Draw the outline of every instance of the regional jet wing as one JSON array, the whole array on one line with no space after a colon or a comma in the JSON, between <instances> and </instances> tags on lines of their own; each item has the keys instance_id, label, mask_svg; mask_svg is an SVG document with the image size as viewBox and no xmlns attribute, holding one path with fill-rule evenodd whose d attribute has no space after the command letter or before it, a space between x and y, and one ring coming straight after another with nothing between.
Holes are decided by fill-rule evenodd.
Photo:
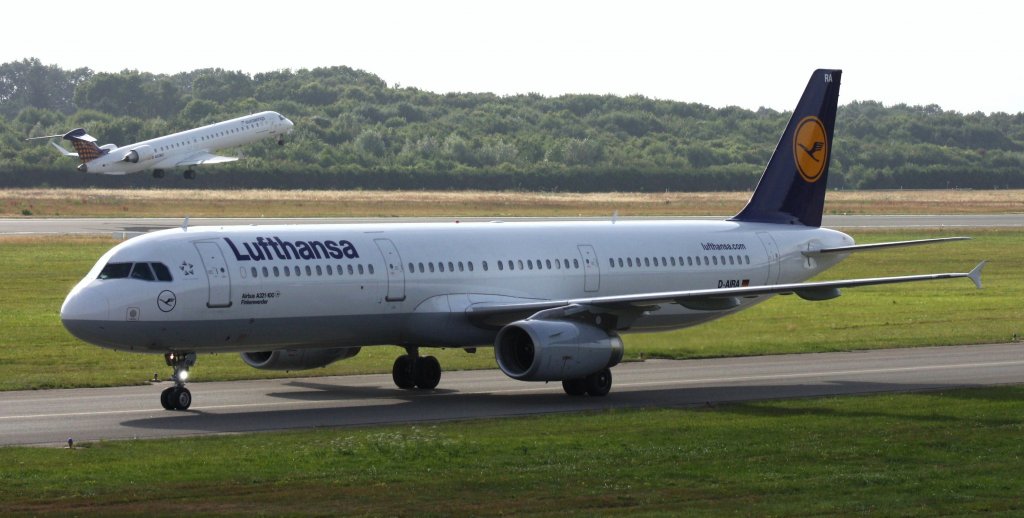
<instances>
[{"instance_id":1,"label":"regional jet wing","mask_svg":"<svg viewBox=\"0 0 1024 518\"><path fill-rule=\"evenodd\" d=\"M832 299L840 295L840 288L968 277L977 288L981 288L981 272L987 261L983 261L968 273L947 273L786 284L633 294L586 298L516 303L478 303L466 308L467 317L475 324L484 327L499 327L523 318L559 318L583 311L593 314L607 314L626 317L635 316L640 312L655 309L662 304L677 304L692 310L727 310L740 306L740 299L765 295L786 294L795 294L806 300L816 301Z\"/></svg>"},{"instance_id":2,"label":"regional jet wing","mask_svg":"<svg viewBox=\"0 0 1024 518\"><path fill-rule=\"evenodd\" d=\"M188 156L183 160L177 162L173 165L180 167L183 166L187 166L222 163L226 162L237 161L238 157L232 157L215 155L207 152L200 152Z\"/></svg>"}]
</instances>

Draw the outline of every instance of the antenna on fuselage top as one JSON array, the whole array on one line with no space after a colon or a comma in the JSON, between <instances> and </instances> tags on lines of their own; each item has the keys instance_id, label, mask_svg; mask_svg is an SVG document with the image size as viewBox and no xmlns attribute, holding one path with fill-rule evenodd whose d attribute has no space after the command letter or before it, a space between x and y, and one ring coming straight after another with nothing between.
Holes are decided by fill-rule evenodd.
<instances>
[{"instance_id":1,"label":"antenna on fuselage top","mask_svg":"<svg viewBox=\"0 0 1024 518\"><path fill-rule=\"evenodd\" d=\"M181 227L183 231L183 232L187 232L188 228L189 221L189 217L187 216L186 215L183 222Z\"/></svg>"}]
</instances>

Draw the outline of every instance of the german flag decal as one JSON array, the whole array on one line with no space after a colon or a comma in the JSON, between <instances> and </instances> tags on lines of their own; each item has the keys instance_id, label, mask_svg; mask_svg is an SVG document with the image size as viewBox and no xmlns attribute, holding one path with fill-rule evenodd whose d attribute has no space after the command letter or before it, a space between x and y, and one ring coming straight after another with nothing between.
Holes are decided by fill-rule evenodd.
<instances>
[{"instance_id":1,"label":"german flag decal","mask_svg":"<svg viewBox=\"0 0 1024 518\"><path fill-rule=\"evenodd\" d=\"M793 145L794 160L799 173L806 182L813 183L819 179L827 161L829 150L829 145L824 125L816 116L809 116L802 119L798 124L794 134Z\"/></svg>"}]
</instances>

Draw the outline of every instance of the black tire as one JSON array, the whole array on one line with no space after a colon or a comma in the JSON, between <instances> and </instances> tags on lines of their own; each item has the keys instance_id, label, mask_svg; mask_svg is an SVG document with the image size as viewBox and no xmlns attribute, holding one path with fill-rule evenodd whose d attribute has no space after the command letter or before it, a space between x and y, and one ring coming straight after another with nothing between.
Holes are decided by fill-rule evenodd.
<instances>
[{"instance_id":1,"label":"black tire","mask_svg":"<svg viewBox=\"0 0 1024 518\"><path fill-rule=\"evenodd\" d=\"M609 369L606 368L590 375L585 378L586 392L591 396L597 397L604 396L609 392L612 385L612 375Z\"/></svg>"},{"instance_id":2,"label":"black tire","mask_svg":"<svg viewBox=\"0 0 1024 518\"><path fill-rule=\"evenodd\" d=\"M160 397L161 404L165 410L174 410L173 406L171 405L170 396L171 393L174 389L174 387L170 387L163 390Z\"/></svg>"},{"instance_id":3,"label":"black tire","mask_svg":"<svg viewBox=\"0 0 1024 518\"><path fill-rule=\"evenodd\" d=\"M438 360L431 355L426 357L420 357L416 359L415 368L415 376L416 386L423 390L432 390L438 385L441 377L441 367Z\"/></svg>"},{"instance_id":4,"label":"black tire","mask_svg":"<svg viewBox=\"0 0 1024 518\"><path fill-rule=\"evenodd\" d=\"M414 374L415 358L408 355L403 355L395 359L392 372L394 382L397 387L403 389L410 389L415 388L416 384Z\"/></svg>"},{"instance_id":5,"label":"black tire","mask_svg":"<svg viewBox=\"0 0 1024 518\"><path fill-rule=\"evenodd\" d=\"M156 169L154 170L153 171L153 177L159 179L164 177L164 170L160 169Z\"/></svg>"},{"instance_id":6,"label":"black tire","mask_svg":"<svg viewBox=\"0 0 1024 518\"><path fill-rule=\"evenodd\" d=\"M195 171L193 170L186 170L184 173L184 178L190 180L195 179L196 175Z\"/></svg>"},{"instance_id":7,"label":"black tire","mask_svg":"<svg viewBox=\"0 0 1024 518\"><path fill-rule=\"evenodd\" d=\"M190 391L184 387L174 387L172 390L168 398L173 410L186 410L191 406L192 398Z\"/></svg>"},{"instance_id":8,"label":"black tire","mask_svg":"<svg viewBox=\"0 0 1024 518\"><path fill-rule=\"evenodd\" d=\"M587 388L586 380L581 378L582 379L563 380L562 383L563 389L569 396L582 396L586 394Z\"/></svg>"}]
</instances>

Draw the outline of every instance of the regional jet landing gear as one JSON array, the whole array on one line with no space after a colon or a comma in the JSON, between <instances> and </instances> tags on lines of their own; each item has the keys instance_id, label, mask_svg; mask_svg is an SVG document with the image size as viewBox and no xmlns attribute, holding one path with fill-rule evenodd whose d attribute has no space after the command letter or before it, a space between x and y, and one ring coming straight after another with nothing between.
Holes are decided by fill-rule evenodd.
<instances>
[{"instance_id":1,"label":"regional jet landing gear","mask_svg":"<svg viewBox=\"0 0 1024 518\"><path fill-rule=\"evenodd\" d=\"M564 380L562 383L564 391L569 395L576 396L581 396L585 394L592 396L606 396L610 390L612 383L612 375L609 368L606 368L583 378L568 380Z\"/></svg>"},{"instance_id":2,"label":"regional jet landing gear","mask_svg":"<svg viewBox=\"0 0 1024 518\"><path fill-rule=\"evenodd\" d=\"M184 353L176 352L165 353L165 360L168 366L173 367L174 371L172 378L174 386L166 389L162 392L160 397L162 406L167 410L187 410L192 402L192 397L190 391L184 386L188 377L188 369L196 363L196 354L193 352Z\"/></svg>"},{"instance_id":3,"label":"regional jet landing gear","mask_svg":"<svg viewBox=\"0 0 1024 518\"><path fill-rule=\"evenodd\" d=\"M432 390L438 385L441 375L441 368L438 360L434 356L419 357L418 347L406 347L407 354L400 356L395 360L392 371L394 383L400 388L405 389L419 388L425 390Z\"/></svg>"},{"instance_id":4,"label":"regional jet landing gear","mask_svg":"<svg viewBox=\"0 0 1024 518\"><path fill-rule=\"evenodd\" d=\"M184 171L183 175L185 179L190 180L191 180L195 179L196 175L195 171L192 169L188 169Z\"/></svg>"},{"instance_id":5,"label":"regional jet landing gear","mask_svg":"<svg viewBox=\"0 0 1024 518\"><path fill-rule=\"evenodd\" d=\"M162 169L154 169L152 174L154 178L160 179L164 177L165 173L166 172Z\"/></svg>"}]
</instances>

